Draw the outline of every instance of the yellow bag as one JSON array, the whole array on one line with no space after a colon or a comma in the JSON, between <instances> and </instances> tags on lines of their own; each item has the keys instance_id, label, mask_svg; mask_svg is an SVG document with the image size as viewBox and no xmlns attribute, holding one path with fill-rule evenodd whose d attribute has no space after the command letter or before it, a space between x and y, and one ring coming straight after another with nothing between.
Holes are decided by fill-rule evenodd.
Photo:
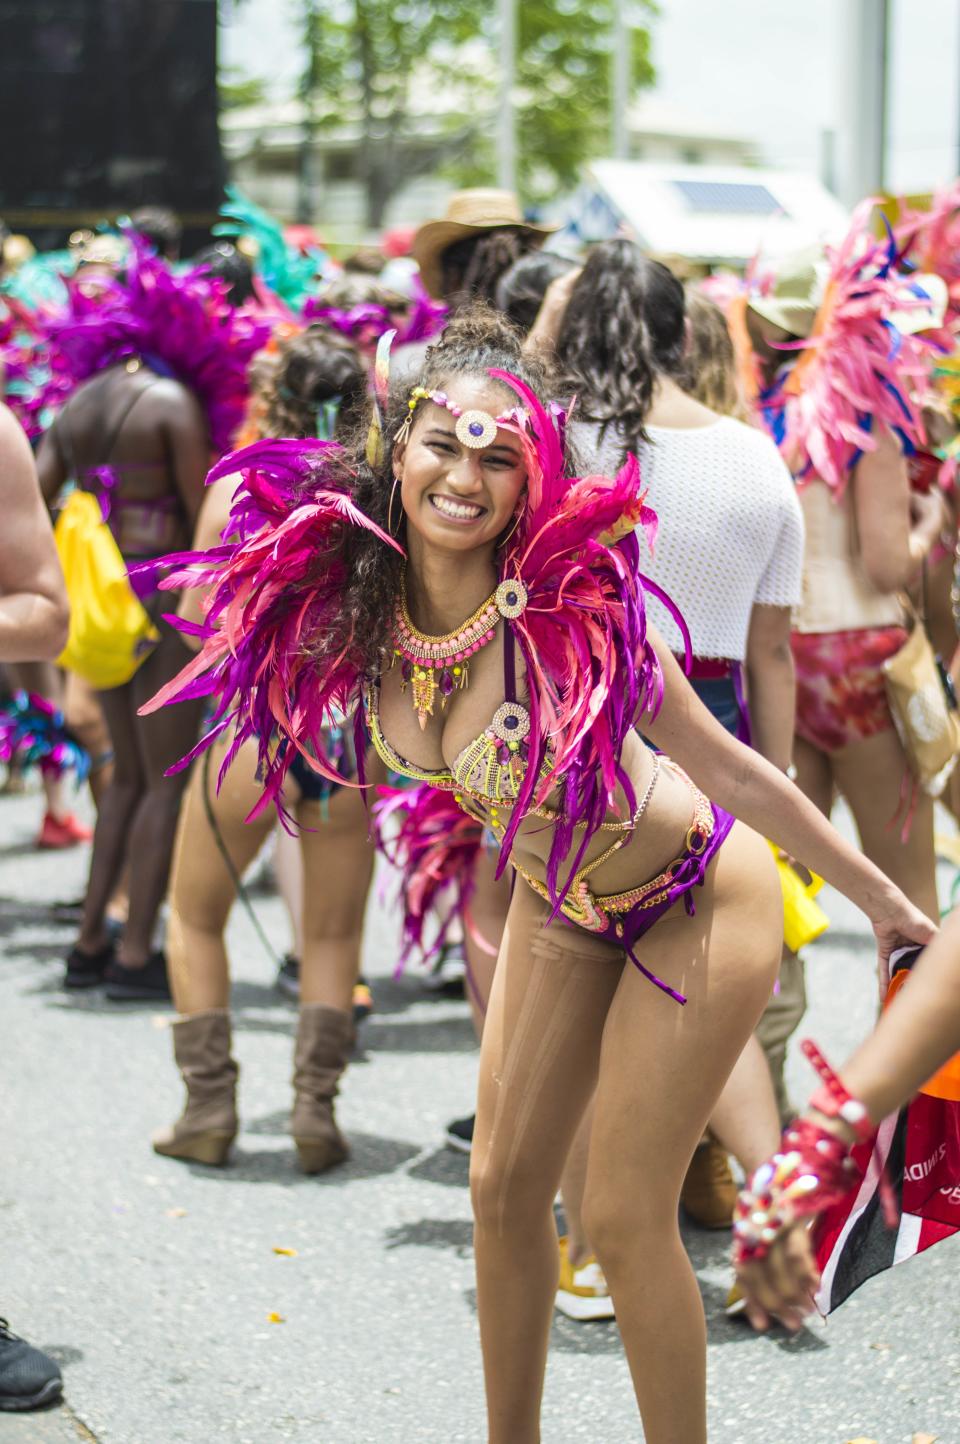
<instances>
[{"instance_id":1,"label":"yellow bag","mask_svg":"<svg viewBox=\"0 0 960 1444\"><path fill-rule=\"evenodd\" d=\"M104 521L99 502L94 494L78 489L69 495L55 526L55 538L70 604L70 629L66 647L58 659L58 664L76 673L98 689L110 689L128 682L159 639L159 634L130 584L125 564L112 534Z\"/></svg>"},{"instance_id":2,"label":"yellow bag","mask_svg":"<svg viewBox=\"0 0 960 1444\"><path fill-rule=\"evenodd\" d=\"M808 873L811 880L808 885L776 844L769 842L776 860L783 898L784 914L784 940L788 948L795 953L803 946L820 936L829 927L829 919L814 899L823 885L823 880L814 873Z\"/></svg>"}]
</instances>

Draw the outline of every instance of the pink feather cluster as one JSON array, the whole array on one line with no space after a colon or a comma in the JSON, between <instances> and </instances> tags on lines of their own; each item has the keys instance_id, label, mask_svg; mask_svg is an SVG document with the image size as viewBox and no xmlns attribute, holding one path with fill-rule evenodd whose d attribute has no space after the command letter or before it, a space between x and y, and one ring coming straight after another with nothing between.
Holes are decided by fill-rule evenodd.
<instances>
[{"instance_id":1,"label":"pink feather cluster","mask_svg":"<svg viewBox=\"0 0 960 1444\"><path fill-rule=\"evenodd\" d=\"M355 713L359 727L360 666L341 604L347 569L337 549L345 527L356 526L373 531L387 547L402 549L355 506L342 483L341 448L333 442L264 439L222 459L211 471L208 483L236 472L242 475L225 535L238 538L204 553L187 552L164 559L173 568L160 585L165 588L209 587L206 621L200 626L170 617L175 625L205 639L198 655L141 710L149 714L165 704L199 696L218 697L208 732L177 767L183 767L232 725L233 739L220 771L221 779L244 741L256 737L264 792L251 816L279 799L284 779L297 751L318 774L340 784L343 779L326 757L322 733ZM335 639L321 673L311 658L311 642L320 637Z\"/></svg>"},{"instance_id":2,"label":"pink feather cluster","mask_svg":"<svg viewBox=\"0 0 960 1444\"><path fill-rule=\"evenodd\" d=\"M35 313L16 298L0 295L0 397L14 413L32 442L41 436L42 382L46 372L37 348L38 324Z\"/></svg>"},{"instance_id":3,"label":"pink feather cluster","mask_svg":"<svg viewBox=\"0 0 960 1444\"><path fill-rule=\"evenodd\" d=\"M379 799L373 809L377 846L399 872L398 898L403 919L401 952L396 970L399 974L414 953L428 962L442 950L454 919L466 917L474 886L474 868L482 843L482 824L462 811L449 791L442 791L423 784L409 788L382 786L378 789ZM428 942L426 932L428 918L437 927L434 937Z\"/></svg>"},{"instance_id":4,"label":"pink feather cluster","mask_svg":"<svg viewBox=\"0 0 960 1444\"><path fill-rule=\"evenodd\" d=\"M523 613L511 623L527 668L531 710L530 760L503 843L502 870L523 814L558 789L561 815L554 832L546 882L556 903L561 899L594 831L614 802L618 783L622 784L632 809L632 789L619 763L624 741L645 712L656 714L662 695L662 679L656 655L646 636L645 592L663 593L641 575L637 525L653 545L657 516L644 504L638 462L631 454L614 479L596 476L571 479L565 476L562 427L557 414L549 415L529 388L507 372L492 372L521 398L526 419L517 425L527 464L527 503L501 578L521 581L528 597ZM564 887L558 885L559 862L570 852L577 821L586 824Z\"/></svg>"},{"instance_id":5,"label":"pink feather cluster","mask_svg":"<svg viewBox=\"0 0 960 1444\"><path fill-rule=\"evenodd\" d=\"M206 413L212 447L219 455L228 449L243 419L247 400L247 371L252 357L269 339L270 327L250 313L230 308L223 283L195 270L178 276L137 237L129 236L130 254L122 275L99 278L96 288L71 283L66 310L38 314L36 347L45 357L50 372L39 398L39 409L58 409L83 382L107 368L135 356L142 358L149 366L180 381L196 394Z\"/></svg>"},{"instance_id":6,"label":"pink feather cluster","mask_svg":"<svg viewBox=\"0 0 960 1444\"><path fill-rule=\"evenodd\" d=\"M929 209L924 211L907 210L896 228L895 235L901 261L909 262L921 271L933 272L943 278L948 288L949 306L945 325L954 334L960 324L960 178L935 193Z\"/></svg>"},{"instance_id":7,"label":"pink feather cluster","mask_svg":"<svg viewBox=\"0 0 960 1444\"><path fill-rule=\"evenodd\" d=\"M874 201L866 200L855 210L847 236L837 249L826 249L831 268L813 335L794 345L799 355L784 386L784 430L781 449L799 484L818 477L840 496L861 452L875 450L877 429L884 426L900 434L911 447L922 444L924 434L917 398L924 388L931 364L930 343L922 337L902 334L891 319L897 311L924 304L920 296L912 298L895 266L897 255L893 237L878 242L870 230Z\"/></svg>"}]
</instances>

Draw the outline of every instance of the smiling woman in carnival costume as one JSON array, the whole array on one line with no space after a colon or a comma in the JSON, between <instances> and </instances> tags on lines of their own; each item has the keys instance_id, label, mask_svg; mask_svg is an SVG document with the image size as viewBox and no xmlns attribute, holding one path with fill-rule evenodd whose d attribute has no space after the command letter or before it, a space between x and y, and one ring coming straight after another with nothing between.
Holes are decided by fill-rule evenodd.
<instances>
[{"instance_id":1,"label":"smiling woman in carnival costume","mask_svg":"<svg viewBox=\"0 0 960 1444\"><path fill-rule=\"evenodd\" d=\"M490 1444L535 1444L558 1262L552 1204L565 1156L587 1100L597 1090L586 1208L589 1229L613 1295L649 1444L701 1444L705 1437L705 1336L701 1298L677 1228L677 1199L686 1167L724 1082L759 1015L776 975L782 926L780 889L764 834L772 833L853 899L871 917L882 956L902 937L926 941L934 927L870 864L853 851L775 769L731 738L698 702L668 651L646 626L638 528L653 535L634 457L612 479L566 475L562 417L542 405L544 381L504 322L467 312L430 349L418 387L392 401L366 455L329 444L263 441L221 463L246 478L231 515L238 542L196 557L169 580L212 587L202 652L149 706L209 694L217 698L209 740L232 728L233 748L258 737L266 806L277 797L296 753L324 772L320 732L347 713L392 768L447 792L486 821L518 875L484 1034L472 1175L480 1324L487 1385ZM677 761L647 749L634 731L636 723Z\"/></svg>"}]
</instances>

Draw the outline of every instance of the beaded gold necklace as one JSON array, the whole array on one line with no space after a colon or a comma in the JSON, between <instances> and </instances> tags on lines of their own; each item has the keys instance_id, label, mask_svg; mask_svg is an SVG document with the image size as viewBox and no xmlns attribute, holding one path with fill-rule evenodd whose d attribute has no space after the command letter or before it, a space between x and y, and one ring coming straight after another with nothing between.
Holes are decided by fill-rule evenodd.
<instances>
[{"instance_id":1,"label":"beaded gold necklace","mask_svg":"<svg viewBox=\"0 0 960 1444\"><path fill-rule=\"evenodd\" d=\"M440 636L431 636L418 630L410 619L406 588L406 570L401 573L400 590L395 619L393 666L400 660L402 690L411 684L413 704L422 730L429 716L433 716L435 696L439 693L442 711L453 692L467 687L469 679L469 658L493 638L500 615L497 603L497 588L455 632Z\"/></svg>"}]
</instances>

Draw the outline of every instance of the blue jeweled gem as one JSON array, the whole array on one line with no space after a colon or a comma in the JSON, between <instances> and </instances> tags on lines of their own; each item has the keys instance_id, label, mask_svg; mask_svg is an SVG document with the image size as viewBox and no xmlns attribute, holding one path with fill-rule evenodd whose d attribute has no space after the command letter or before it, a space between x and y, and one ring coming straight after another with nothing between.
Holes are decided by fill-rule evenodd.
<instances>
[{"instance_id":1,"label":"blue jeweled gem","mask_svg":"<svg viewBox=\"0 0 960 1444\"><path fill-rule=\"evenodd\" d=\"M509 715L504 720L506 727L512 730L517 728L519 719L514 715Z\"/></svg>"},{"instance_id":2,"label":"blue jeweled gem","mask_svg":"<svg viewBox=\"0 0 960 1444\"><path fill-rule=\"evenodd\" d=\"M482 435L484 429L483 424L475 420L474 422L470 423L468 428L471 435L476 436Z\"/></svg>"},{"instance_id":3,"label":"blue jeweled gem","mask_svg":"<svg viewBox=\"0 0 960 1444\"><path fill-rule=\"evenodd\" d=\"M513 606L517 604L518 598L516 592L511 591L507 595L506 600L508 605Z\"/></svg>"}]
</instances>

